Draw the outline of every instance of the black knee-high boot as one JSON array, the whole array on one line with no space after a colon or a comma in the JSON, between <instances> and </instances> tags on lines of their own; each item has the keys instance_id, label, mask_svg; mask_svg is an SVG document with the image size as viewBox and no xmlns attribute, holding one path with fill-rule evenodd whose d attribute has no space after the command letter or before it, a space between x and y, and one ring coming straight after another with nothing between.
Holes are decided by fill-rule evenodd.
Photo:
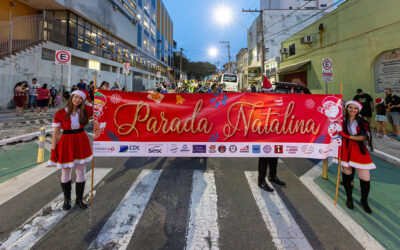
<instances>
[{"instance_id":1,"label":"black knee-high boot","mask_svg":"<svg viewBox=\"0 0 400 250\"><path fill-rule=\"evenodd\" d=\"M85 182L76 182L76 203L80 208L85 209L88 207L87 203L83 200L83 196L85 184Z\"/></svg>"},{"instance_id":2,"label":"black knee-high boot","mask_svg":"<svg viewBox=\"0 0 400 250\"><path fill-rule=\"evenodd\" d=\"M369 206L368 203L368 198L370 187L370 181L365 181L360 179L361 194L361 198L360 202L364 209L366 213L372 213L372 211Z\"/></svg>"},{"instance_id":3,"label":"black knee-high boot","mask_svg":"<svg viewBox=\"0 0 400 250\"><path fill-rule=\"evenodd\" d=\"M64 194L64 198L63 209L65 210L69 210L71 207L71 181L70 181L66 183L61 183L61 186Z\"/></svg>"},{"instance_id":4,"label":"black knee-high boot","mask_svg":"<svg viewBox=\"0 0 400 250\"><path fill-rule=\"evenodd\" d=\"M347 175L343 173L342 174L343 184L346 192L347 198L346 205L349 209L353 209L354 207L352 196L353 187L352 182L352 175Z\"/></svg>"}]
</instances>

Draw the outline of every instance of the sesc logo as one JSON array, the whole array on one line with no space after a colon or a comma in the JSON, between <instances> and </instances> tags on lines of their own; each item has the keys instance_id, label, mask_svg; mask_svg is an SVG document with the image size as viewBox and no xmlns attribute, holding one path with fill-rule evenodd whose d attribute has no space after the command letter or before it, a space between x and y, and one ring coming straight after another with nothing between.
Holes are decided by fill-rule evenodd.
<instances>
[{"instance_id":1,"label":"sesc logo","mask_svg":"<svg viewBox=\"0 0 400 250\"><path fill-rule=\"evenodd\" d=\"M282 154L283 152L283 145L275 145L274 148L274 152L277 154Z\"/></svg>"},{"instance_id":2,"label":"sesc logo","mask_svg":"<svg viewBox=\"0 0 400 250\"><path fill-rule=\"evenodd\" d=\"M263 148L264 153L271 153L272 151L272 147L269 145L265 145Z\"/></svg>"},{"instance_id":3,"label":"sesc logo","mask_svg":"<svg viewBox=\"0 0 400 250\"><path fill-rule=\"evenodd\" d=\"M119 153L128 153L128 149L129 149L128 145L120 145L120 148Z\"/></svg>"},{"instance_id":4,"label":"sesc logo","mask_svg":"<svg viewBox=\"0 0 400 250\"><path fill-rule=\"evenodd\" d=\"M252 153L260 153L261 152L261 148L260 145L252 145Z\"/></svg>"},{"instance_id":5,"label":"sesc logo","mask_svg":"<svg viewBox=\"0 0 400 250\"><path fill-rule=\"evenodd\" d=\"M216 150L216 145L210 145L209 147L209 151L207 152L212 153L216 153L217 149Z\"/></svg>"},{"instance_id":6,"label":"sesc logo","mask_svg":"<svg viewBox=\"0 0 400 250\"><path fill-rule=\"evenodd\" d=\"M194 153L206 153L206 145L192 145L193 149L192 153L193 152Z\"/></svg>"},{"instance_id":7,"label":"sesc logo","mask_svg":"<svg viewBox=\"0 0 400 250\"><path fill-rule=\"evenodd\" d=\"M235 153L237 151L237 147L235 145L231 145L229 148L229 150L231 153Z\"/></svg>"},{"instance_id":8,"label":"sesc logo","mask_svg":"<svg viewBox=\"0 0 400 250\"><path fill-rule=\"evenodd\" d=\"M218 148L218 151L221 153L225 153L226 151L226 147L224 145L220 145Z\"/></svg>"},{"instance_id":9,"label":"sesc logo","mask_svg":"<svg viewBox=\"0 0 400 250\"><path fill-rule=\"evenodd\" d=\"M148 153L153 154L161 154L163 152L163 148L162 145L154 145L150 144L149 146L148 144L147 151Z\"/></svg>"}]
</instances>

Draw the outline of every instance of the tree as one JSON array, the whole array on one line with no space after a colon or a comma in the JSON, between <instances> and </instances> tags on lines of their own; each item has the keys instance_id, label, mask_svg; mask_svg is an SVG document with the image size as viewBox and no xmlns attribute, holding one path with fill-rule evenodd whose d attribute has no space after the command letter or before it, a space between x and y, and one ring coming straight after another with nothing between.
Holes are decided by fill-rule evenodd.
<instances>
[{"instance_id":1,"label":"tree","mask_svg":"<svg viewBox=\"0 0 400 250\"><path fill-rule=\"evenodd\" d=\"M182 71L187 73L188 76L193 76L197 79L207 76L213 73L217 70L216 66L208 62L202 62L200 61L196 62L192 62L183 55L182 58ZM180 56L179 52L175 54L174 59L174 64L175 68L179 70L180 68Z\"/></svg>"}]
</instances>

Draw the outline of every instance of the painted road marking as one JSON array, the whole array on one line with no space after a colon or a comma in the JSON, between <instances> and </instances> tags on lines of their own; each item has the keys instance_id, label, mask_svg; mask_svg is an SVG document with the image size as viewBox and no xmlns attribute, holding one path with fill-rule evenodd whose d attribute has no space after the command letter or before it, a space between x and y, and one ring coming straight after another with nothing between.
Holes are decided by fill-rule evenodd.
<instances>
[{"instance_id":1,"label":"painted road marking","mask_svg":"<svg viewBox=\"0 0 400 250\"><path fill-rule=\"evenodd\" d=\"M195 170L193 175L191 196L190 201L188 227L186 237L186 245L185 249L219 249L218 243L219 241L219 232L217 220L218 220L217 205L217 195L214 174L214 170L209 170L205 172L199 170Z\"/></svg>"},{"instance_id":2,"label":"painted road marking","mask_svg":"<svg viewBox=\"0 0 400 250\"><path fill-rule=\"evenodd\" d=\"M69 212L62 209L64 196L62 193L29 219L15 231L11 233L8 239L0 244L0 249L29 249L37 242ZM113 169L109 168L97 168L94 178L94 187ZM75 185L72 185L71 195L71 199L75 200ZM88 194L90 190L90 182L85 187L84 195ZM91 180L91 171L86 173L86 179Z\"/></svg>"},{"instance_id":3,"label":"painted road marking","mask_svg":"<svg viewBox=\"0 0 400 250\"><path fill-rule=\"evenodd\" d=\"M356 222L352 218L349 214L342 209L339 205L335 206L334 204L334 200L325 193L314 181L314 179L321 175L321 167L322 161L316 165L310 170L302 176L301 175L300 180L319 201L352 235L365 249L369 249L373 250L384 249L382 245L378 242ZM334 193L331 194L334 196Z\"/></svg>"},{"instance_id":4,"label":"painted road marking","mask_svg":"<svg viewBox=\"0 0 400 250\"><path fill-rule=\"evenodd\" d=\"M278 249L313 249L291 214L288 210L276 191L271 193L264 191L257 185L258 175L257 171L245 171L245 174L251 189L254 198L266 225L272 237L272 240L277 248Z\"/></svg>"},{"instance_id":5,"label":"painted road marking","mask_svg":"<svg viewBox=\"0 0 400 250\"><path fill-rule=\"evenodd\" d=\"M45 162L15 177L0 184L0 205L6 202L12 198L18 195L29 188L42 180L56 171L58 169L54 167L47 167L48 163Z\"/></svg>"},{"instance_id":6,"label":"painted road marking","mask_svg":"<svg viewBox=\"0 0 400 250\"><path fill-rule=\"evenodd\" d=\"M110 246L114 249L126 249L141 217L147 205L151 195L156 185L161 174L162 170L152 170L146 169L142 171L128 191L123 199L111 216L103 227L95 240L91 244L88 249L104 249Z\"/></svg>"}]
</instances>

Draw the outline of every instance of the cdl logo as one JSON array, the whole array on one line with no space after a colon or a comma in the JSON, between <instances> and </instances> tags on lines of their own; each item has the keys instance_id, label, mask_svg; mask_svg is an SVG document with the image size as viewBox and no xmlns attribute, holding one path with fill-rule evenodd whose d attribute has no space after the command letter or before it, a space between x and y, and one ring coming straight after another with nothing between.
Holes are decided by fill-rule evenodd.
<instances>
[{"instance_id":1,"label":"cdl logo","mask_svg":"<svg viewBox=\"0 0 400 250\"><path fill-rule=\"evenodd\" d=\"M130 151L139 151L139 145L130 145L129 148Z\"/></svg>"}]
</instances>

